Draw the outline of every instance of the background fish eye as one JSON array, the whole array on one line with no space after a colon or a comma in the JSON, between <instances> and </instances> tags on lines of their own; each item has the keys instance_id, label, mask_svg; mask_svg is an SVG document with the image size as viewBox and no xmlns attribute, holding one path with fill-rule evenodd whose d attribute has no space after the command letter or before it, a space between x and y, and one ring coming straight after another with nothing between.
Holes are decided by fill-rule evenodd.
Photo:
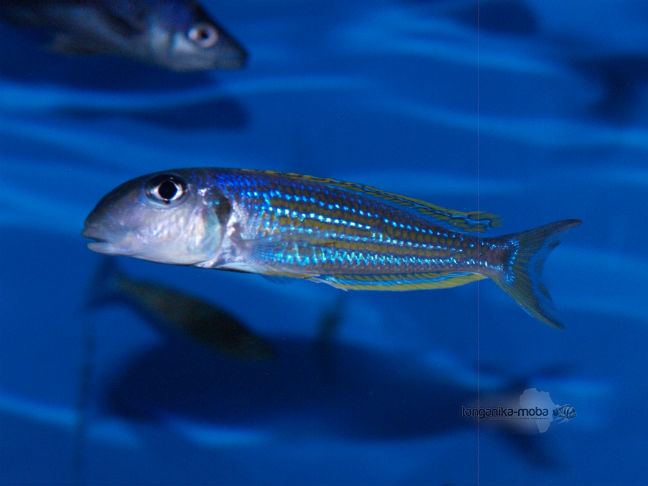
<instances>
[{"instance_id":1,"label":"background fish eye","mask_svg":"<svg viewBox=\"0 0 648 486\"><path fill-rule=\"evenodd\" d=\"M175 176L169 175L162 175L156 177L149 181L147 194L153 201L169 204L182 198L186 191L186 183L181 179Z\"/></svg>"},{"instance_id":2,"label":"background fish eye","mask_svg":"<svg viewBox=\"0 0 648 486\"><path fill-rule=\"evenodd\" d=\"M193 42L204 48L209 48L215 45L219 37L217 29L213 25L206 23L198 23L189 30L188 36Z\"/></svg>"}]
</instances>

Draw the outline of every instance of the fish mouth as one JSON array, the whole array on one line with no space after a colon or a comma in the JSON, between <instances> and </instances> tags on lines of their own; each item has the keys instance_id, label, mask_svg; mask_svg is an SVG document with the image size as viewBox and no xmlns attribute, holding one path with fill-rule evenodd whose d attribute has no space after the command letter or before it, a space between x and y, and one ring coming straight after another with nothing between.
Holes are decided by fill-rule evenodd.
<instances>
[{"instance_id":1,"label":"fish mouth","mask_svg":"<svg viewBox=\"0 0 648 486\"><path fill-rule=\"evenodd\" d=\"M245 66L248 62L248 53L243 48L236 45L231 45L221 50L214 61L215 68L224 69L239 69Z\"/></svg>"},{"instance_id":2,"label":"fish mouth","mask_svg":"<svg viewBox=\"0 0 648 486\"><path fill-rule=\"evenodd\" d=\"M92 251L103 254L112 255L122 255L126 254L122 249L113 243L102 237L92 233L92 232L89 228L85 228L82 232L82 236L83 236L89 240L91 240L86 243L88 248Z\"/></svg>"},{"instance_id":3,"label":"fish mouth","mask_svg":"<svg viewBox=\"0 0 648 486\"><path fill-rule=\"evenodd\" d=\"M220 69L229 69L233 70L243 68L246 64L246 58L235 58L224 60L220 60L216 63L216 67Z\"/></svg>"},{"instance_id":4,"label":"fish mouth","mask_svg":"<svg viewBox=\"0 0 648 486\"><path fill-rule=\"evenodd\" d=\"M107 255L131 256L135 254L131 251L124 250L123 248L112 243L104 240L95 240L87 242L87 248L94 252Z\"/></svg>"},{"instance_id":5,"label":"fish mouth","mask_svg":"<svg viewBox=\"0 0 648 486\"><path fill-rule=\"evenodd\" d=\"M232 41L230 45L221 49L216 60L216 66L221 69L239 69L247 65L249 56L246 50L238 44Z\"/></svg>"},{"instance_id":6,"label":"fish mouth","mask_svg":"<svg viewBox=\"0 0 648 486\"><path fill-rule=\"evenodd\" d=\"M98 253L110 255L123 254L116 246L109 242L105 240L101 239L92 238L92 240L87 242L87 246L90 250Z\"/></svg>"}]
</instances>

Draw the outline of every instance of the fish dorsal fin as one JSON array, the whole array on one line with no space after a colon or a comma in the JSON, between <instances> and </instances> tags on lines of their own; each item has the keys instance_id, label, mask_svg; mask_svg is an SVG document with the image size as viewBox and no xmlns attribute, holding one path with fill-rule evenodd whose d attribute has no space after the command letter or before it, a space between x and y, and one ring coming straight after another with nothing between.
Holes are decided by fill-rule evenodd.
<instances>
[{"instance_id":1,"label":"fish dorsal fin","mask_svg":"<svg viewBox=\"0 0 648 486\"><path fill-rule=\"evenodd\" d=\"M113 54L126 48L123 42L136 36L141 36L147 27L145 20L137 10L119 2L102 6L101 2L91 3L74 0L67 5L67 15L71 20L83 25L83 28L55 33L51 42L48 47L52 50L64 53L77 55L100 54Z\"/></svg>"},{"instance_id":2,"label":"fish dorsal fin","mask_svg":"<svg viewBox=\"0 0 648 486\"><path fill-rule=\"evenodd\" d=\"M147 7L142 2L130 0L131 1L121 3L117 2L112 3L110 9L106 9L106 14L110 16L111 21L115 26L120 28L123 35L127 36L140 34L144 33L149 26Z\"/></svg>"},{"instance_id":3,"label":"fish dorsal fin","mask_svg":"<svg viewBox=\"0 0 648 486\"><path fill-rule=\"evenodd\" d=\"M445 208L425 201L396 194L361 184L325 178L288 173L281 174L276 172L264 171L269 174L286 176L290 178L315 182L348 191L393 205L397 206L413 214L430 219L434 223L449 229L460 230L468 232L483 232L501 225L501 218L496 215L481 211L475 211L467 212Z\"/></svg>"},{"instance_id":4,"label":"fish dorsal fin","mask_svg":"<svg viewBox=\"0 0 648 486\"><path fill-rule=\"evenodd\" d=\"M329 179L323 179L322 182L332 186L349 190L397 205L403 208L426 217L430 217L443 226L449 226L455 229L471 232L481 232L498 226L502 223L499 217L490 213L474 211L467 212L445 208L425 201L396 194L360 184Z\"/></svg>"}]
</instances>

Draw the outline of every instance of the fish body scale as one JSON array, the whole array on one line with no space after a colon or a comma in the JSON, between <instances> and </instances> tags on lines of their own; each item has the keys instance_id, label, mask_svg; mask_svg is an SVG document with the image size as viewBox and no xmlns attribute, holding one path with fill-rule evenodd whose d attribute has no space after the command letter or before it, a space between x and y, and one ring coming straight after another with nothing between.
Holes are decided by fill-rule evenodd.
<instances>
[{"instance_id":1,"label":"fish body scale","mask_svg":"<svg viewBox=\"0 0 648 486\"><path fill-rule=\"evenodd\" d=\"M508 249L508 243L482 239L433 224L422 216L417 216L373 197L368 197L317 181L264 173L220 173L214 181L247 215L241 226L241 236L256 247L253 255L258 264L288 268L297 273L325 275L334 274L409 274L431 272L475 271L499 267L504 254Z\"/></svg>"}]
</instances>

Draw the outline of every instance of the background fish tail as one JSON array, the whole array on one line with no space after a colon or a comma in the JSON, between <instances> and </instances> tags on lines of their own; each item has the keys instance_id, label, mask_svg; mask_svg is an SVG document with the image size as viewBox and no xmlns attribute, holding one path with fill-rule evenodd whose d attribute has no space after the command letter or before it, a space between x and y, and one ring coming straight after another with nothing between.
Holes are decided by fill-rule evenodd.
<instances>
[{"instance_id":1,"label":"background fish tail","mask_svg":"<svg viewBox=\"0 0 648 486\"><path fill-rule=\"evenodd\" d=\"M548 291L541 281L541 277L543 265L548 255L560 242L566 231L580 224L580 220L573 219L555 222L528 231L501 237L513 243L512 249L506 257L503 271L490 277L530 315L551 326L560 329L564 328L556 317L557 312Z\"/></svg>"}]
</instances>

